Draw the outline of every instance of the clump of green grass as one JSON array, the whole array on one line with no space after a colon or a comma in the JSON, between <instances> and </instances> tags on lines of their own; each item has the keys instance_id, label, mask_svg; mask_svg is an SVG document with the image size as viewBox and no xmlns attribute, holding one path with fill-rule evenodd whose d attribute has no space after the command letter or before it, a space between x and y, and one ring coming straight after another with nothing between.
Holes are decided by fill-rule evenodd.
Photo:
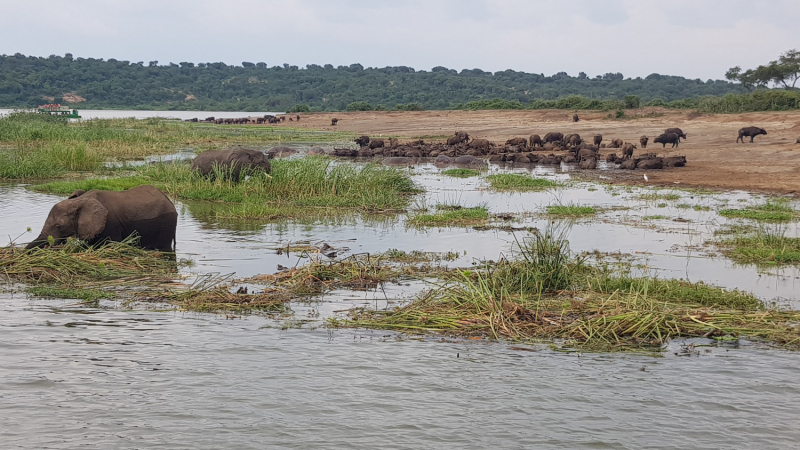
<instances>
[{"instance_id":1,"label":"clump of green grass","mask_svg":"<svg viewBox=\"0 0 800 450\"><path fill-rule=\"evenodd\" d=\"M350 163L336 163L328 157L308 157L299 159L273 160L270 176L258 173L243 182L235 183L224 177L211 181L190 170L188 164L161 164L147 165L135 168L133 176L63 182L54 182L33 187L39 191L63 194L71 193L76 189L95 189L124 190L140 184L151 184L181 199L229 203L222 214L228 217L277 219L312 214L316 216L339 215L355 211L370 212L400 212L406 208L411 195L420 192L406 172L373 164L363 166Z\"/></svg>"},{"instance_id":2,"label":"clump of green grass","mask_svg":"<svg viewBox=\"0 0 800 450\"><path fill-rule=\"evenodd\" d=\"M636 199L646 201L656 201L660 200L671 201L675 201L680 199L682 195L675 193L667 193L655 191L641 194L635 197Z\"/></svg>"},{"instance_id":3,"label":"clump of green grass","mask_svg":"<svg viewBox=\"0 0 800 450\"><path fill-rule=\"evenodd\" d=\"M645 216L641 219L649 221L650 220L663 220L668 219L668 217L663 215L652 215L648 216Z\"/></svg>"},{"instance_id":4,"label":"clump of green grass","mask_svg":"<svg viewBox=\"0 0 800 450\"><path fill-rule=\"evenodd\" d=\"M705 337L725 339L751 338L793 349L800 349L800 312L768 309L752 294L681 280L662 280L648 276L633 276L627 271L588 266L570 253L561 234L547 233L534 236L532 242L524 246L529 255L509 259L474 270L458 272L450 282L422 295L407 305L390 310L354 309L346 319L330 319L331 326L363 327L414 332L441 332L464 336L550 341L563 347L599 351L613 351L639 349L659 350L671 339L681 337Z\"/></svg>"},{"instance_id":5,"label":"clump of green grass","mask_svg":"<svg viewBox=\"0 0 800 450\"><path fill-rule=\"evenodd\" d=\"M765 230L760 230L751 234L739 235L723 240L718 243L724 254L738 263L764 265L777 265L800 264L800 238L787 237L783 233Z\"/></svg>"},{"instance_id":6,"label":"clump of green grass","mask_svg":"<svg viewBox=\"0 0 800 450\"><path fill-rule=\"evenodd\" d=\"M496 174L485 177L492 189L504 191L536 191L549 189L563 187L563 183L543 178L534 178L528 175L516 174Z\"/></svg>"},{"instance_id":7,"label":"clump of green grass","mask_svg":"<svg viewBox=\"0 0 800 450\"><path fill-rule=\"evenodd\" d=\"M116 292L99 289L69 288L65 288L49 286L33 286L25 290L30 296L39 297L48 297L64 299L74 299L81 300L88 303L95 302L101 299L111 299L116 298Z\"/></svg>"},{"instance_id":8,"label":"clump of green grass","mask_svg":"<svg viewBox=\"0 0 800 450\"><path fill-rule=\"evenodd\" d=\"M56 177L77 171L97 171L103 168L103 162L141 159L149 156L173 152L178 148L214 149L232 145L268 146L295 141L311 142L318 141L339 142L352 140L350 133L333 133L262 126L243 126L235 127L185 123L154 118L142 120L130 119L96 119L73 122L40 114L16 113L0 118L0 145L7 149L0 151L0 179L15 179Z\"/></svg>"},{"instance_id":9,"label":"clump of green grass","mask_svg":"<svg viewBox=\"0 0 800 450\"><path fill-rule=\"evenodd\" d=\"M418 213L410 215L407 221L410 225L415 226L426 227L431 226L435 227L450 226L471 226L485 223L489 219L488 208L480 206L470 208L447 206L445 207L437 207L436 211L432 213Z\"/></svg>"},{"instance_id":10,"label":"clump of green grass","mask_svg":"<svg viewBox=\"0 0 800 450\"><path fill-rule=\"evenodd\" d=\"M548 215L556 217L571 218L585 217L597 214L598 209L590 206L584 206L573 204L568 204L564 205L549 205L546 209Z\"/></svg>"},{"instance_id":11,"label":"clump of green grass","mask_svg":"<svg viewBox=\"0 0 800 450\"><path fill-rule=\"evenodd\" d=\"M788 201L780 199L772 199L762 204L742 209L725 209L718 211L721 216L729 218L740 218L761 221L773 222L790 221L797 217L798 213L791 206Z\"/></svg>"},{"instance_id":12,"label":"clump of green grass","mask_svg":"<svg viewBox=\"0 0 800 450\"><path fill-rule=\"evenodd\" d=\"M10 247L0 248L0 272L13 281L55 283L69 285L81 281L106 280L137 276L175 276L179 263L162 253L143 250L136 245L137 237L131 237L122 242L110 242L104 245L89 247L77 240L68 240L66 245L53 248L39 248L28 251Z\"/></svg>"},{"instance_id":13,"label":"clump of green grass","mask_svg":"<svg viewBox=\"0 0 800 450\"><path fill-rule=\"evenodd\" d=\"M710 211L711 209L711 207L710 206L698 205L694 205L692 208L693 210L698 211Z\"/></svg>"},{"instance_id":14,"label":"clump of green grass","mask_svg":"<svg viewBox=\"0 0 800 450\"><path fill-rule=\"evenodd\" d=\"M480 172L472 169L455 168L453 169L448 169L441 172L444 175L453 177L464 178L472 177L480 175Z\"/></svg>"}]
</instances>

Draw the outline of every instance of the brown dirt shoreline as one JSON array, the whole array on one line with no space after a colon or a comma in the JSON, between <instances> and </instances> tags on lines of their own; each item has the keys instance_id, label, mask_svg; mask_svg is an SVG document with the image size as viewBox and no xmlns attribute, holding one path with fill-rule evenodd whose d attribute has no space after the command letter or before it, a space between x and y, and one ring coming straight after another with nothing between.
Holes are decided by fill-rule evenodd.
<instances>
[{"instance_id":1,"label":"brown dirt shoreline","mask_svg":"<svg viewBox=\"0 0 800 450\"><path fill-rule=\"evenodd\" d=\"M686 155L688 162L687 167L657 171L603 171L602 176L611 178L607 182L732 190L743 190L796 195L800 195L800 144L795 142L800 135L800 111L732 114L700 114L692 112L648 108L625 112L632 119L620 120L607 119L608 112L579 111L580 122L572 122L573 111L561 110L517 111L448 111L324 113L304 114L300 123L292 123L293 127L346 131L373 136L397 136L408 139L427 136L452 135L455 130L466 130L472 137L483 138L499 143L516 136L526 137L534 133L542 135L549 131L575 132L584 137L602 133L605 143L616 137L636 144L643 133L651 138L651 143L645 151L639 148L636 153L653 151L661 155ZM677 149L663 148L652 144L653 138L668 127L681 127L688 137ZM756 137L754 143L736 144L737 130L746 126L758 126L766 129L769 135ZM336 127L329 126L333 117L340 119ZM602 155L615 151L602 149ZM643 173L648 175L649 181L644 182Z\"/></svg>"}]
</instances>

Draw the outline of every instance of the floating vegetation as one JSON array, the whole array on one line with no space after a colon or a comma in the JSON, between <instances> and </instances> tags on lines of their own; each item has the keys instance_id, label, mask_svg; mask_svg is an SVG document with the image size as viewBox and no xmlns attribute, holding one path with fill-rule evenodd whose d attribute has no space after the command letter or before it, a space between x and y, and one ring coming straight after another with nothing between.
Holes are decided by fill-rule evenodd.
<instances>
[{"instance_id":1,"label":"floating vegetation","mask_svg":"<svg viewBox=\"0 0 800 450\"><path fill-rule=\"evenodd\" d=\"M658 191L654 191L636 195L638 196L633 197L638 200L647 201L657 201L661 200L666 201L676 201L681 199L681 195L676 193L667 193Z\"/></svg>"},{"instance_id":2,"label":"floating vegetation","mask_svg":"<svg viewBox=\"0 0 800 450\"><path fill-rule=\"evenodd\" d=\"M472 169L455 168L453 169L448 169L441 172L443 175L460 178L466 178L478 176L480 175L480 172Z\"/></svg>"},{"instance_id":3,"label":"floating vegetation","mask_svg":"<svg viewBox=\"0 0 800 450\"><path fill-rule=\"evenodd\" d=\"M488 208L482 206L472 207L470 208L458 206L446 205L438 205L436 211L432 213L413 213L408 218L406 222L413 226L426 227L459 226L470 226L482 224L489 220Z\"/></svg>"},{"instance_id":4,"label":"floating vegetation","mask_svg":"<svg viewBox=\"0 0 800 450\"><path fill-rule=\"evenodd\" d=\"M761 221L769 221L773 222L790 221L798 216L798 212L793 209L787 200L779 199L771 199L764 203L748 207L743 209L725 209L718 211L721 216L729 218L740 218Z\"/></svg>"},{"instance_id":5,"label":"floating vegetation","mask_svg":"<svg viewBox=\"0 0 800 450\"><path fill-rule=\"evenodd\" d=\"M550 205L546 207L547 214L554 217L569 218L575 218L591 216L596 214L600 211L594 207L572 204L568 204L564 205Z\"/></svg>"},{"instance_id":6,"label":"floating vegetation","mask_svg":"<svg viewBox=\"0 0 800 450\"><path fill-rule=\"evenodd\" d=\"M751 338L793 349L800 347L800 312L768 309L752 294L681 280L661 280L651 277L635 277L624 271L586 265L582 259L571 254L564 236L552 233L537 233L522 242L517 257L473 270L455 272L451 281L423 294L408 304L391 310L355 309L345 318L331 318L330 325L338 327L363 327L421 333L440 332L454 335L552 342L559 347L594 351L659 350L671 339L679 337L700 337L722 339Z\"/></svg>"},{"instance_id":7,"label":"floating vegetation","mask_svg":"<svg viewBox=\"0 0 800 450\"><path fill-rule=\"evenodd\" d=\"M492 189L503 191L536 191L562 187L563 183L543 178L534 178L528 175L516 174L496 174L485 177Z\"/></svg>"}]
</instances>

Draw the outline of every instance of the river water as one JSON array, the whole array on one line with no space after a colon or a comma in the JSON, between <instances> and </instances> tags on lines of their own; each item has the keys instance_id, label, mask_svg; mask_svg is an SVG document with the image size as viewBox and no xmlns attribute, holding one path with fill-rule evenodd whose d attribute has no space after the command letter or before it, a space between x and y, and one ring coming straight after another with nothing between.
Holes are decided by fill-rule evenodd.
<instances>
[{"instance_id":1,"label":"river water","mask_svg":"<svg viewBox=\"0 0 800 450\"><path fill-rule=\"evenodd\" d=\"M660 358L626 354L564 354L542 346L523 346L501 342L449 340L434 336L412 337L371 330L327 330L319 320L349 307L406 299L425 287L417 282L370 292L337 292L315 301L292 305L298 320L120 309L109 303L97 308L76 307L74 300L33 299L9 287L0 297L0 448L368 448L793 448L800 436L795 420L799 400L800 355L745 342L687 349L683 340L671 343ZM573 251L621 252L660 276L682 278L751 291L766 301L800 307L800 274L796 268L764 271L734 264L703 243L728 222L715 210L760 202L762 198L743 192L711 194L676 191L680 199L656 200L641 197L653 190L580 183L553 192L495 193L479 178L458 179L442 176L434 165L420 165L408 170L429 191L414 201L416 205L443 203L487 206L491 213L516 213L515 227L547 227L549 222L538 213L548 204L572 202L604 208L599 217L566 225ZM346 218L334 223L220 223L210 218L208 205L179 202L178 257L196 261L189 274L236 272L236 277L275 272L277 265L303 264L305 259L275 250L292 242L329 243L345 254L390 250L459 251L460 258L447 264L461 266L509 252L515 237L511 231L450 228L420 230L407 226L404 215L390 218ZM13 184L0 186L0 235L23 243L38 232L51 206L62 197L35 193ZM569 172L547 168L492 169L492 173L509 169L557 179L569 179ZM797 236L797 224L789 224L783 232Z\"/></svg>"}]
</instances>

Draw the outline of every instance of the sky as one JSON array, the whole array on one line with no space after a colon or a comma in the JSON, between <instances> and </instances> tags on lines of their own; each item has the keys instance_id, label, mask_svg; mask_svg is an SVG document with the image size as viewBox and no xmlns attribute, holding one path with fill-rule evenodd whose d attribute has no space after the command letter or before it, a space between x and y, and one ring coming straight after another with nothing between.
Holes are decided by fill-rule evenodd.
<instances>
[{"instance_id":1,"label":"sky","mask_svg":"<svg viewBox=\"0 0 800 450\"><path fill-rule=\"evenodd\" d=\"M800 0L551 0L190 0L0 0L0 54L62 55L149 62L221 62L239 65L244 61L272 65L346 64L361 63L364 67L409 66L419 70L440 66L458 70L476 68L492 72L509 69L548 75L563 71L574 76L583 71L590 76L619 71L626 77L646 76L652 73L706 79L723 79L727 69L738 65L746 69L775 60L784 51L800 47Z\"/></svg>"}]
</instances>

